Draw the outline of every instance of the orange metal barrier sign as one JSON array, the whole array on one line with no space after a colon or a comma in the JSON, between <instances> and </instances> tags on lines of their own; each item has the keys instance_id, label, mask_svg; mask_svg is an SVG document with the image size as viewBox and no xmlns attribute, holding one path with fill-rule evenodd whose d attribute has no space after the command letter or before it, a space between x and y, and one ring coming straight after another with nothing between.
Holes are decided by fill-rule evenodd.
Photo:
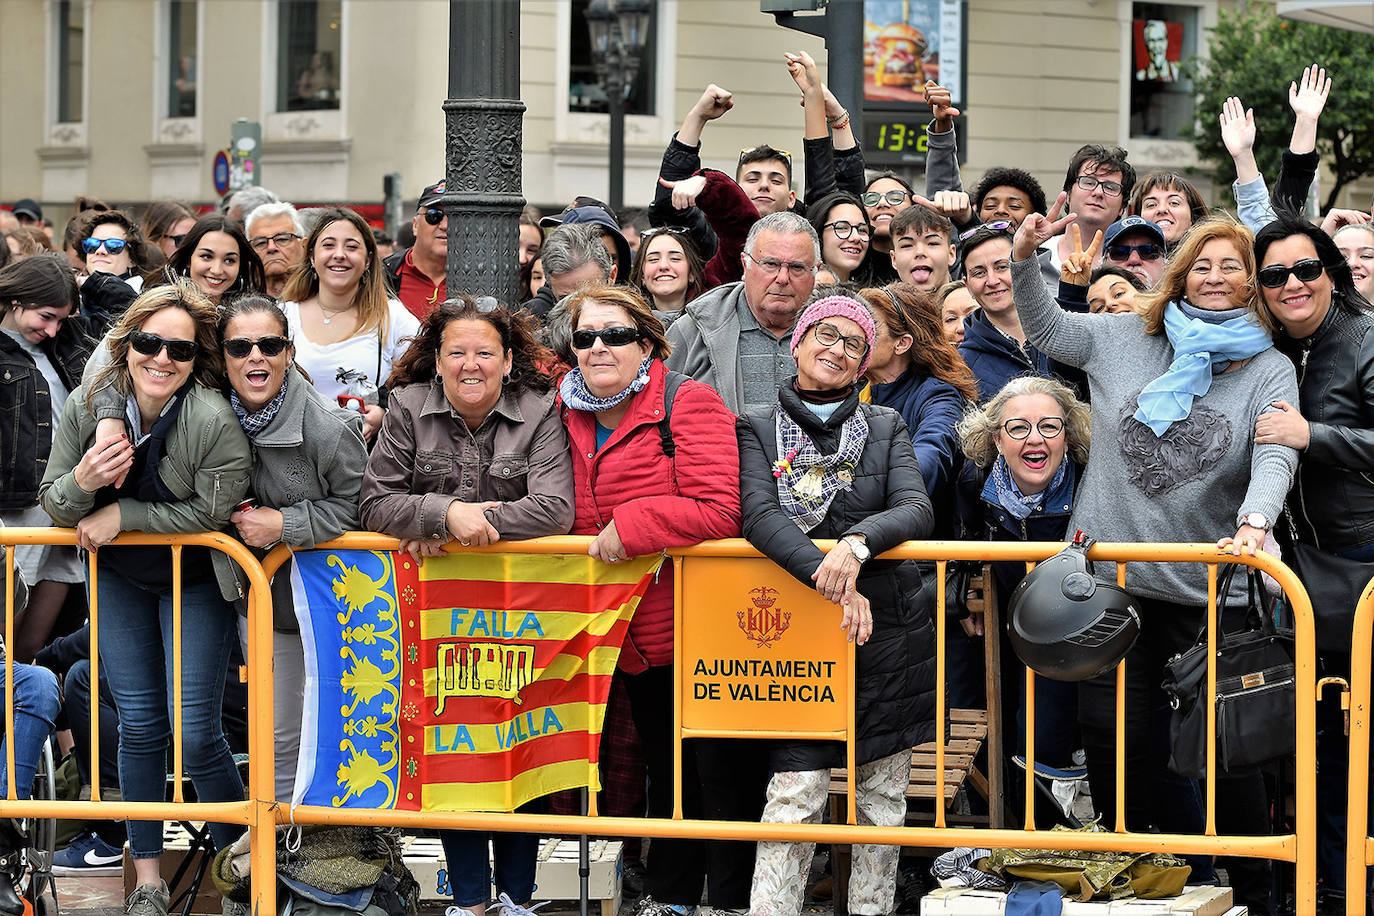
<instances>
[{"instance_id":1,"label":"orange metal barrier sign","mask_svg":"<svg viewBox=\"0 0 1374 916\"><path fill-rule=\"evenodd\" d=\"M806 735L843 739L846 730L851 655L840 624L841 610L779 569L772 561L763 559L693 557L682 562L682 648L683 694L682 727L685 736L744 732L756 737L796 737Z\"/></svg>"}]
</instances>

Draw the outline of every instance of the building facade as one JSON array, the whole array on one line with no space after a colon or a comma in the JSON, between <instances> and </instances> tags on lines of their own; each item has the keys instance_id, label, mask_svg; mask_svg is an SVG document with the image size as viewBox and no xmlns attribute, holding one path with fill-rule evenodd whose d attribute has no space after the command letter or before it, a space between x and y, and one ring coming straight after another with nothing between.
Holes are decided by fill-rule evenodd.
<instances>
[{"instance_id":1,"label":"building facade","mask_svg":"<svg viewBox=\"0 0 1374 916\"><path fill-rule=\"evenodd\" d=\"M380 203L383 174L400 171L407 200L442 175L449 3L442 0L3 0L0 11L0 203L33 196L59 217L78 193L126 204L168 197L204 204L217 200L211 168L238 117L261 124L260 183L297 203ZM993 165L1019 164L1056 189L1071 151L1086 140L1127 145L1137 169L1196 166L1191 146L1176 135L1184 122L1215 123L1215 113L1195 113L1184 81L1142 77L1147 24L1157 20L1173 61L1201 49L1222 0L1037 0L868 0L875 9L931 4L963 15L962 97L966 114L966 184ZM807 50L825 65L821 41L780 27L751 0L656 0L645 63L631 93L626 128L626 202L648 203L664 145L708 82L734 91L735 109L704 132L703 159L712 166L732 171L739 150L762 142L800 151L803 114L783 61L784 50ZM535 205L559 208L579 193L605 197L608 121L590 61L583 11L588 0L521 0L521 73L524 104L524 194ZM921 170L915 162L898 168L915 177Z\"/></svg>"}]
</instances>

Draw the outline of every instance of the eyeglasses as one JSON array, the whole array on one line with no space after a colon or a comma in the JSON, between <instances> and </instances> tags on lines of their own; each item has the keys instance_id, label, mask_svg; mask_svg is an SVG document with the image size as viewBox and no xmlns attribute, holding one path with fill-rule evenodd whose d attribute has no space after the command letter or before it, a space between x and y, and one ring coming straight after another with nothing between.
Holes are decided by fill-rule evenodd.
<instances>
[{"instance_id":1,"label":"eyeglasses","mask_svg":"<svg viewBox=\"0 0 1374 916\"><path fill-rule=\"evenodd\" d=\"M1052 439L1058 437L1063 431L1065 422L1062 418L1052 417L1045 417L1033 425L1027 420L1020 418L1009 419L1002 424L1002 430L1009 437L1015 440L1024 440L1028 438L1033 428L1038 431L1041 437L1045 439Z\"/></svg>"},{"instance_id":2,"label":"eyeglasses","mask_svg":"<svg viewBox=\"0 0 1374 916\"><path fill-rule=\"evenodd\" d=\"M116 255L123 251L128 242L120 239L107 239L87 238L82 241L82 247L87 255L96 253L103 245L107 253L111 255Z\"/></svg>"},{"instance_id":3,"label":"eyeglasses","mask_svg":"<svg viewBox=\"0 0 1374 916\"><path fill-rule=\"evenodd\" d=\"M990 232L1005 231L1011 230L1013 225L1010 221L1000 220L987 223L985 223L960 233L959 238L960 241L967 240L979 232L985 230Z\"/></svg>"},{"instance_id":4,"label":"eyeglasses","mask_svg":"<svg viewBox=\"0 0 1374 916\"><path fill-rule=\"evenodd\" d=\"M171 241L175 247L179 247L187 236L188 233L183 233L181 234L172 234L164 235L163 238Z\"/></svg>"},{"instance_id":5,"label":"eyeglasses","mask_svg":"<svg viewBox=\"0 0 1374 916\"><path fill-rule=\"evenodd\" d=\"M1163 257L1165 248L1155 243L1131 244L1114 244L1107 249L1107 256L1110 261L1123 262L1129 259L1133 251L1139 254L1141 260L1150 261L1157 260Z\"/></svg>"},{"instance_id":6,"label":"eyeglasses","mask_svg":"<svg viewBox=\"0 0 1374 916\"><path fill-rule=\"evenodd\" d=\"M824 224L823 228L830 228L837 239L843 240L848 238L856 232L860 238L867 239L870 235L870 227L866 224L853 224L847 221L840 220Z\"/></svg>"},{"instance_id":7,"label":"eyeglasses","mask_svg":"<svg viewBox=\"0 0 1374 916\"><path fill-rule=\"evenodd\" d=\"M792 279L800 279L808 275L815 275L817 267L797 262L785 262L775 258L757 258L746 252L743 256L751 261L767 275L776 276L785 268Z\"/></svg>"},{"instance_id":8,"label":"eyeglasses","mask_svg":"<svg viewBox=\"0 0 1374 916\"><path fill-rule=\"evenodd\" d=\"M164 338L160 336L142 331L133 331L128 338L130 346L137 352L146 356L155 356L165 347L171 360L182 363L194 360L199 350L199 344L195 341Z\"/></svg>"},{"instance_id":9,"label":"eyeglasses","mask_svg":"<svg viewBox=\"0 0 1374 916\"><path fill-rule=\"evenodd\" d=\"M1101 180L1091 175L1081 175L1076 178L1077 187L1090 192L1100 186L1104 195L1111 197L1120 197L1123 192L1123 185L1117 181Z\"/></svg>"},{"instance_id":10,"label":"eyeglasses","mask_svg":"<svg viewBox=\"0 0 1374 916\"><path fill-rule=\"evenodd\" d=\"M1279 288L1285 286L1290 274L1294 276L1301 282L1311 282L1321 276L1325 269L1323 262L1318 258L1300 260L1291 266L1279 265L1272 265L1258 270L1257 277L1260 285L1269 288Z\"/></svg>"},{"instance_id":11,"label":"eyeglasses","mask_svg":"<svg viewBox=\"0 0 1374 916\"><path fill-rule=\"evenodd\" d=\"M427 224L431 226L436 226L445 219L446 215L443 210L435 208L427 208L423 214L424 219Z\"/></svg>"},{"instance_id":12,"label":"eyeglasses","mask_svg":"<svg viewBox=\"0 0 1374 916\"><path fill-rule=\"evenodd\" d=\"M599 338L607 347L617 347L626 346L642 339L641 331L634 327L624 326L614 326L598 330L581 329L573 331L571 338L571 344L574 349L581 350L591 349Z\"/></svg>"},{"instance_id":13,"label":"eyeglasses","mask_svg":"<svg viewBox=\"0 0 1374 916\"><path fill-rule=\"evenodd\" d=\"M906 190L895 189L885 192L868 191L864 193L861 199L865 207L877 207L882 201L894 207L908 201L910 195Z\"/></svg>"},{"instance_id":14,"label":"eyeglasses","mask_svg":"<svg viewBox=\"0 0 1374 916\"><path fill-rule=\"evenodd\" d=\"M790 173L792 166L792 154L786 150L763 146L740 149L739 158L737 166L743 166L751 154L769 152L769 158L781 158L786 164ZM754 161L766 161L761 157Z\"/></svg>"},{"instance_id":15,"label":"eyeglasses","mask_svg":"<svg viewBox=\"0 0 1374 916\"><path fill-rule=\"evenodd\" d=\"M254 250L261 251L265 251L268 247L270 242L280 248L285 246L294 240L299 240L302 236L288 232L282 232L269 236L258 236L249 240L249 244Z\"/></svg>"},{"instance_id":16,"label":"eyeglasses","mask_svg":"<svg viewBox=\"0 0 1374 916\"><path fill-rule=\"evenodd\" d=\"M281 354L289 345L290 341L284 337L273 335L256 339L240 338L226 339L223 343L223 348L227 355L236 359L240 359L248 357L256 345L264 357L275 357Z\"/></svg>"},{"instance_id":17,"label":"eyeglasses","mask_svg":"<svg viewBox=\"0 0 1374 916\"><path fill-rule=\"evenodd\" d=\"M815 323L812 328L815 339L824 347L829 348L839 341L843 341L844 352L849 356L855 359L861 359L868 350L867 340L863 337L842 335L838 328L824 321Z\"/></svg>"},{"instance_id":18,"label":"eyeglasses","mask_svg":"<svg viewBox=\"0 0 1374 916\"><path fill-rule=\"evenodd\" d=\"M657 235L664 234L677 238L684 237L690 237L689 230L683 227L673 226L659 226L657 227L652 227L640 233L641 244L645 241Z\"/></svg>"}]
</instances>

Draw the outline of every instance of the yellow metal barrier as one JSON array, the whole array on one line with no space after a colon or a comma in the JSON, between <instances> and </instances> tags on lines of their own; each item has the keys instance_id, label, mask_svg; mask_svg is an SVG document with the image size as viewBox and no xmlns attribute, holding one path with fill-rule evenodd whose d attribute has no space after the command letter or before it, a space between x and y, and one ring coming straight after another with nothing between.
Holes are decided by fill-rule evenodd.
<instances>
[{"instance_id":1,"label":"yellow metal barrier","mask_svg":"<svg viewBox=\"0 0 1374 916\"><path fill-rule=\"evenodd\" d=\"M1374 579L1365 588L1356 607L1352 638L1349 709L1349 737L1348 806L1345 836L1347 845L1346 884L1346 909L1349 916L1363 916L1367 911L1366 888L1368 881L1367 867L1374 864L1374 837L1370 836L1369 810L1370 782L1371 680L1371 648L1374 644Z\"/></svg>"},{"instance_id":2,"label":"yellow metal barrier","mask_svg":"<svg viewBox=\"0 0 1374 916\"><path fill-rule=\"evenodd\" d=\"M1198 835L1137 834L1126 831L1122 813L1113 832L1089 835L1034 830L1032 795L1027 791L1026 810L1031 830L951 828L944 825L942 806L937 802L935 827L881 827L846 824L780 824L687 820L444 812L374 811L280 804L274 798L271 676L271 626L266 584L291 553L279 546L258 566L242 546L219 534L183 536L122 535L118 543L206 545L221 549L246 568L253 583L250 649L250 801L243 804L196 806L97 802L15 802L0 802L6 812L24 816L137 817L200 816L249 825L253 832L254 916L274 913L274 822L437 827L572 834L934 846L965 845L1158 852L1259 857L1295 863L1297 912L1314 912L1316 888L1315 784L1315 651L1310 601L1293 572L1268 554L1236 558L1203 544L1096 544L1089 553L1094 560L1116 563L1120 582L1130 561L1207 564L1209 642L1216 640L1216 565L1231 562L1256 567L1275 579L1287 595L1295 617L1297 743L1294 833L1257 837L1217 835L1215 823L1215 780L1207 778L1205 833ZM1062 550L1062 543L930 542L909 542L883 556L936 561L938 573L937 607L943 607L945 562L952 560L1036 562ZM585 555L590 538L566 536L464 549L471 552ZM759 557L744 540L727 540L668 551L678 565L698 557ZM1125 722L1124 665L1117 680L1117 810L1125 812L1124 726ZM0 543L75 543L74 532L48 529L3 529ZM391 550L397 539L366 533L349 533L319 549ZM937 721L947 720L943 682L944 615L936 613ZM1034 693L1028 689L1027 756L1033 762ZM1212 703L1207 751L1209 773L1215 769L1215 723ZM943 753L937 751L936 800L944 795ZM1363 660L1365 708L1369 697L1368 657ZM1208 691L1215 694L1215 665L1209 664ZM1368 722L1364 722L1363 747L1368 748ZM851 708L848 732L854 732Z\"/></svg>"}]
</instances>

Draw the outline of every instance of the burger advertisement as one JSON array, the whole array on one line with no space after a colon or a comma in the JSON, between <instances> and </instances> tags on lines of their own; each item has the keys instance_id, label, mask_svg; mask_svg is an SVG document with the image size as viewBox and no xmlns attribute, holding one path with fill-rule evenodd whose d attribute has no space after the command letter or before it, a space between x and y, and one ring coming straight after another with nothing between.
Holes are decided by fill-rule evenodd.
<instances>
[{"instance_id":1,"label":"burger advertisement","mask_svg":"<svg viewBox=\"0 0 1374 916\"><path fill-rule=\"evenodd\" d=\"M947 81L951 76L957 81L962 69L960 65L963 10L961 0L864 0L864 95L866 103L924 103L922 88L930 80L949 86L957 100L962 95L961 86L950 86Z\"/></svg>"}]
</instances>

